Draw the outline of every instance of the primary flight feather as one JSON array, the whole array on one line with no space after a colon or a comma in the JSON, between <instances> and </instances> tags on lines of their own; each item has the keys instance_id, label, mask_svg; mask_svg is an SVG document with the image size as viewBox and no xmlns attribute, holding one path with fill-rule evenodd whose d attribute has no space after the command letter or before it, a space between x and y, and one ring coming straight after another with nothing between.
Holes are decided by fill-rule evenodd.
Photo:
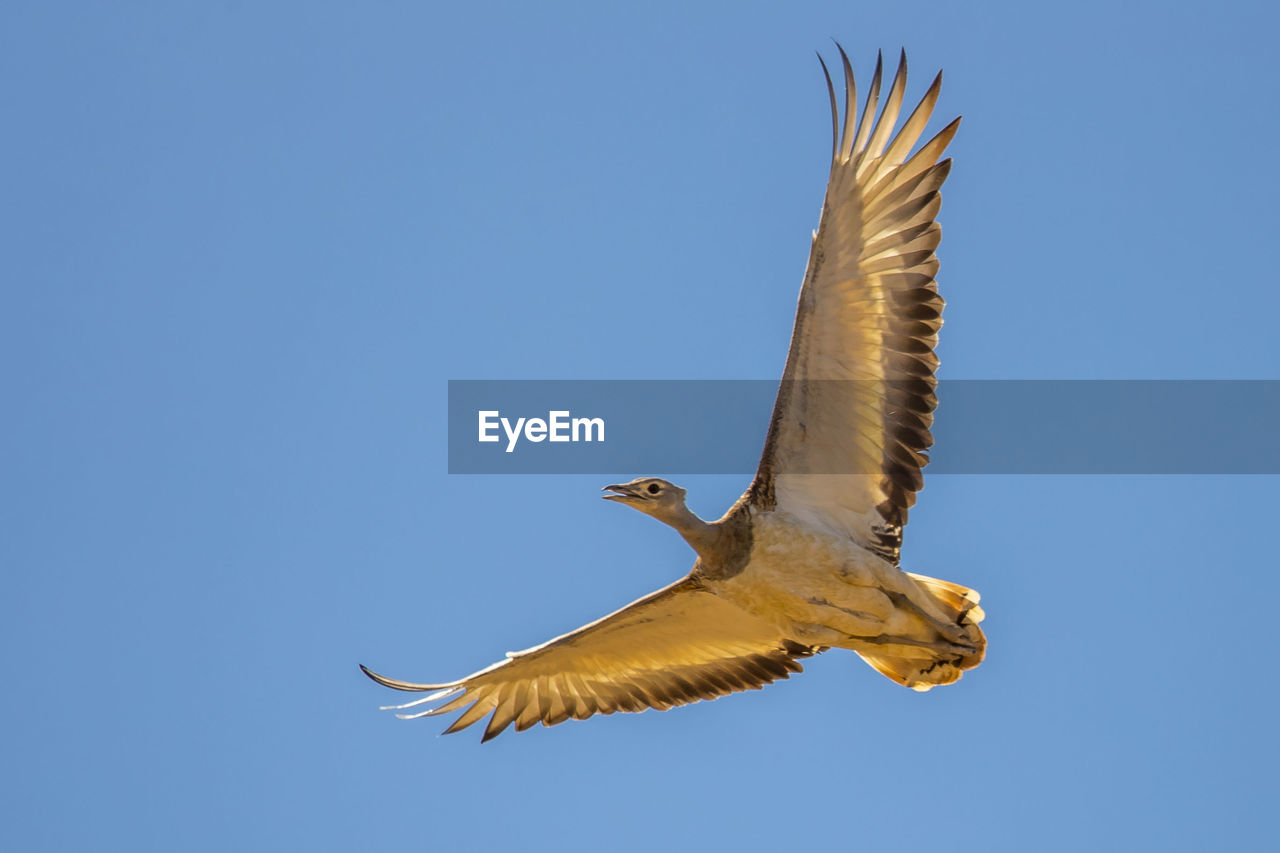
<instances>
[{"instance_id":1,"label":"primary flight feather","mask_svg":"<svg viewBox=\"0 0 1280 853\"><path fill-rule=\"evenodd\" d=\"M521 652L457 681L429 684L404 682L361 669L384 686L429 695L392 708L408 719L461 711L445 733L455 732L488 717L484 741L514 724L517 731L603 713L667 708L762 686L802 670L798 660L833 647L853 650L882 674L917 691L953 682L982 661L986 644L977 592L957 584L905 572L898 567L903 529L921 483L936 402L936 345L943 304L936 287L939 193L951 162L939 159L960 123L957 119L916 148L939 94L940 74L896 132L907 79L903 54L878 117L883 64L878 60L859 119L854 73L845 52L838 46L846 91L843 118L827 66L822 64L832 109L833 139L830 179L801 292L787 361L757 474L749 489L719 521L705 522L686 508L684 490L660 478L645 478L606 487L606 498L631 506L675 528L698 554L688 576L582 628Z\"/></svg>"}]
</instances>

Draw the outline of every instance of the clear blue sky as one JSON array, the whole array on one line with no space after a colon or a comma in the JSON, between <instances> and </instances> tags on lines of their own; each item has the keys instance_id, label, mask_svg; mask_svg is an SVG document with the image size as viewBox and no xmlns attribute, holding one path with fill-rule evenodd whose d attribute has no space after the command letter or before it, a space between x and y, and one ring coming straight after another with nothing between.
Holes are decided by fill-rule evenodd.
<instances>
[{"instance_id":1,"label":"clear blue sky","mask_svg":"<svg viewBox=\"0 0 1280 853\"><path fill-rule=\"evenodd\" d=\"M1189 850L1262 848L1274 825L1276 561L1273 538L1279 477L931 477L910 520L903 564L979 588L988 612L989 660L957 685L921 696L894 686L847 652L821 656L789 683L665 713L604 717L480 743L474 732L440 739L438 720L404 724L376 710L389 695L359 675L357 661L405 678L450 679L589 620L685 573L692 555L669 529L598 498L599 476L451 477L446 474L445 391L448 378L769 378L779 374L829 154L827 99L813 52L841 39L865 76L877 48L909 50L916 96L939 66L947 70L938 118L964 113L942 211L941 284L949 302L940 350L943 378L1280 378L1275 242L1276 15L1266 4L650 3L624 12L598 4L240 3L12 3L0 9L0 257L0 525L0 640L3 644L0 847L11 850L462 849ZM702 515L719 515L747 483L729 476L679 478Z\"/></svg>"}]
</instances>

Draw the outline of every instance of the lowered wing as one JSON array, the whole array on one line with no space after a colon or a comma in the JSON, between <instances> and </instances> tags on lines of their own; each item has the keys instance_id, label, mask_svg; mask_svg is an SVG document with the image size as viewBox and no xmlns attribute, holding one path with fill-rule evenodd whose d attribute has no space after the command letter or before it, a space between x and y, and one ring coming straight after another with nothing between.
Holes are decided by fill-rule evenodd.
<instances>
[{"instance_id":1,"label":"lowered wing","mask_svg":"<svg viewBox=\"0 0 1280 853\"><path fill-rule=\"evenodd\" d=\"M408 712L398 716L412 718L463 711L444 733L454 733L490 715L482 740L492 739L513 722L518 732L540 723L549 727L570 718L584 719L596 713L637 712L653 707L660 710L747 689L756 689L803 669L795 660L813 654L817 650L788 641L773 626L704 590L696 579L688 577L577 630L525 651L509 653L506 659L456 681L437 684L416 684L388 678L361 667L370 678L385 686L405 691L432 692L427 697L388 709Z\"/></svg>"},{"instance_id":2,"label":"lowered wing","mask_svg":"<svg viewBox=\"0 0 1280 853\"><path fill-rule=\"evenodd\" d=\"M935 348L944 303L936 287L939 193L951 161L938 159L958 127L958 118L913 153L937 100L941 74L895 134L907 78L904 53L878 118L882 66L879 59L860 119L855 120L856 88L849 60L840 49L845 85L845 111L842 122L830 76L826 74L833 115L833 155L829 182L800 297L789 354L757 476L745 498L762 510L781 509L854 539L897 564L908 510L920 490L936 400Z\"/></svg>"}]
</instances>

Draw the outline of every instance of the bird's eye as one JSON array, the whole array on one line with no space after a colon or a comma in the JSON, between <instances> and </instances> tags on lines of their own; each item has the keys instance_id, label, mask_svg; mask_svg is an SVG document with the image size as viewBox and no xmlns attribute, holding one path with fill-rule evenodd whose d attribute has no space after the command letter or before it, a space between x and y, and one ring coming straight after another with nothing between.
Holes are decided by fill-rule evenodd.
<instances>
[{"instance_id":1,"label":"bird's eye","mask_svg":"<svg viewBox=\"0 0 1280 853\"><path fill-rule=\"evenodd\" d=\"M656 495L660 493L661 489L659 485L655 483L651 483L647 488L648 493L652 495Z\"/></svg>"}]
</instances>

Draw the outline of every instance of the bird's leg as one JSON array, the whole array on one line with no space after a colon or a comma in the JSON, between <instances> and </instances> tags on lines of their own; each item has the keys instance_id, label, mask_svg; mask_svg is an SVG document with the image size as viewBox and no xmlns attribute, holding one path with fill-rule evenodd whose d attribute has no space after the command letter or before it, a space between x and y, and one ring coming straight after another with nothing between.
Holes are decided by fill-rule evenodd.
<instances>
[{"instance_id":1,"label":"bird's leg","mask_svg":"<svg viewBox=\"0 0 1280 853\"><path fill-rule=\"evenodd\" d=\"M949 642L969 651L974 650L969 640L967 631L962 626L936 617L929 609L922 606L908 594L886 590L887 597L900 609L908 609L925 621Z\"/></svg>"},{"instance_id":2,"label":"bird's leg","mask_svg":"<svg viewBox=\"0 0 1280 853\"><path fill-rule=\"evenodd\" d=\"M887 571L879 571L879 567L851 564L842 567L837 573L837 577L864 597L868 590L884 598L890 611L908 611L922 620L948 641L971 650L967 632L963 627L946 619L934 608L920 602L918 596L928 596L927 592L894 566ZM883 619L888 620L889 616L887 612Z\"/></svg>"},{"instance_id":3,"label":"bird's leg","mask_svg":"<svg viewBox=\"0 0 1280 853\"><path fill-rule=\"evenodd\" d=\"M867 587L843 587L824 591L823 593L806 597L807 604L817 609L811 622L829 626L847 637L875 637L883 633L886 621L892 614L894 609L892 603L880 590Z\"/></svg>"}]
</instances>

